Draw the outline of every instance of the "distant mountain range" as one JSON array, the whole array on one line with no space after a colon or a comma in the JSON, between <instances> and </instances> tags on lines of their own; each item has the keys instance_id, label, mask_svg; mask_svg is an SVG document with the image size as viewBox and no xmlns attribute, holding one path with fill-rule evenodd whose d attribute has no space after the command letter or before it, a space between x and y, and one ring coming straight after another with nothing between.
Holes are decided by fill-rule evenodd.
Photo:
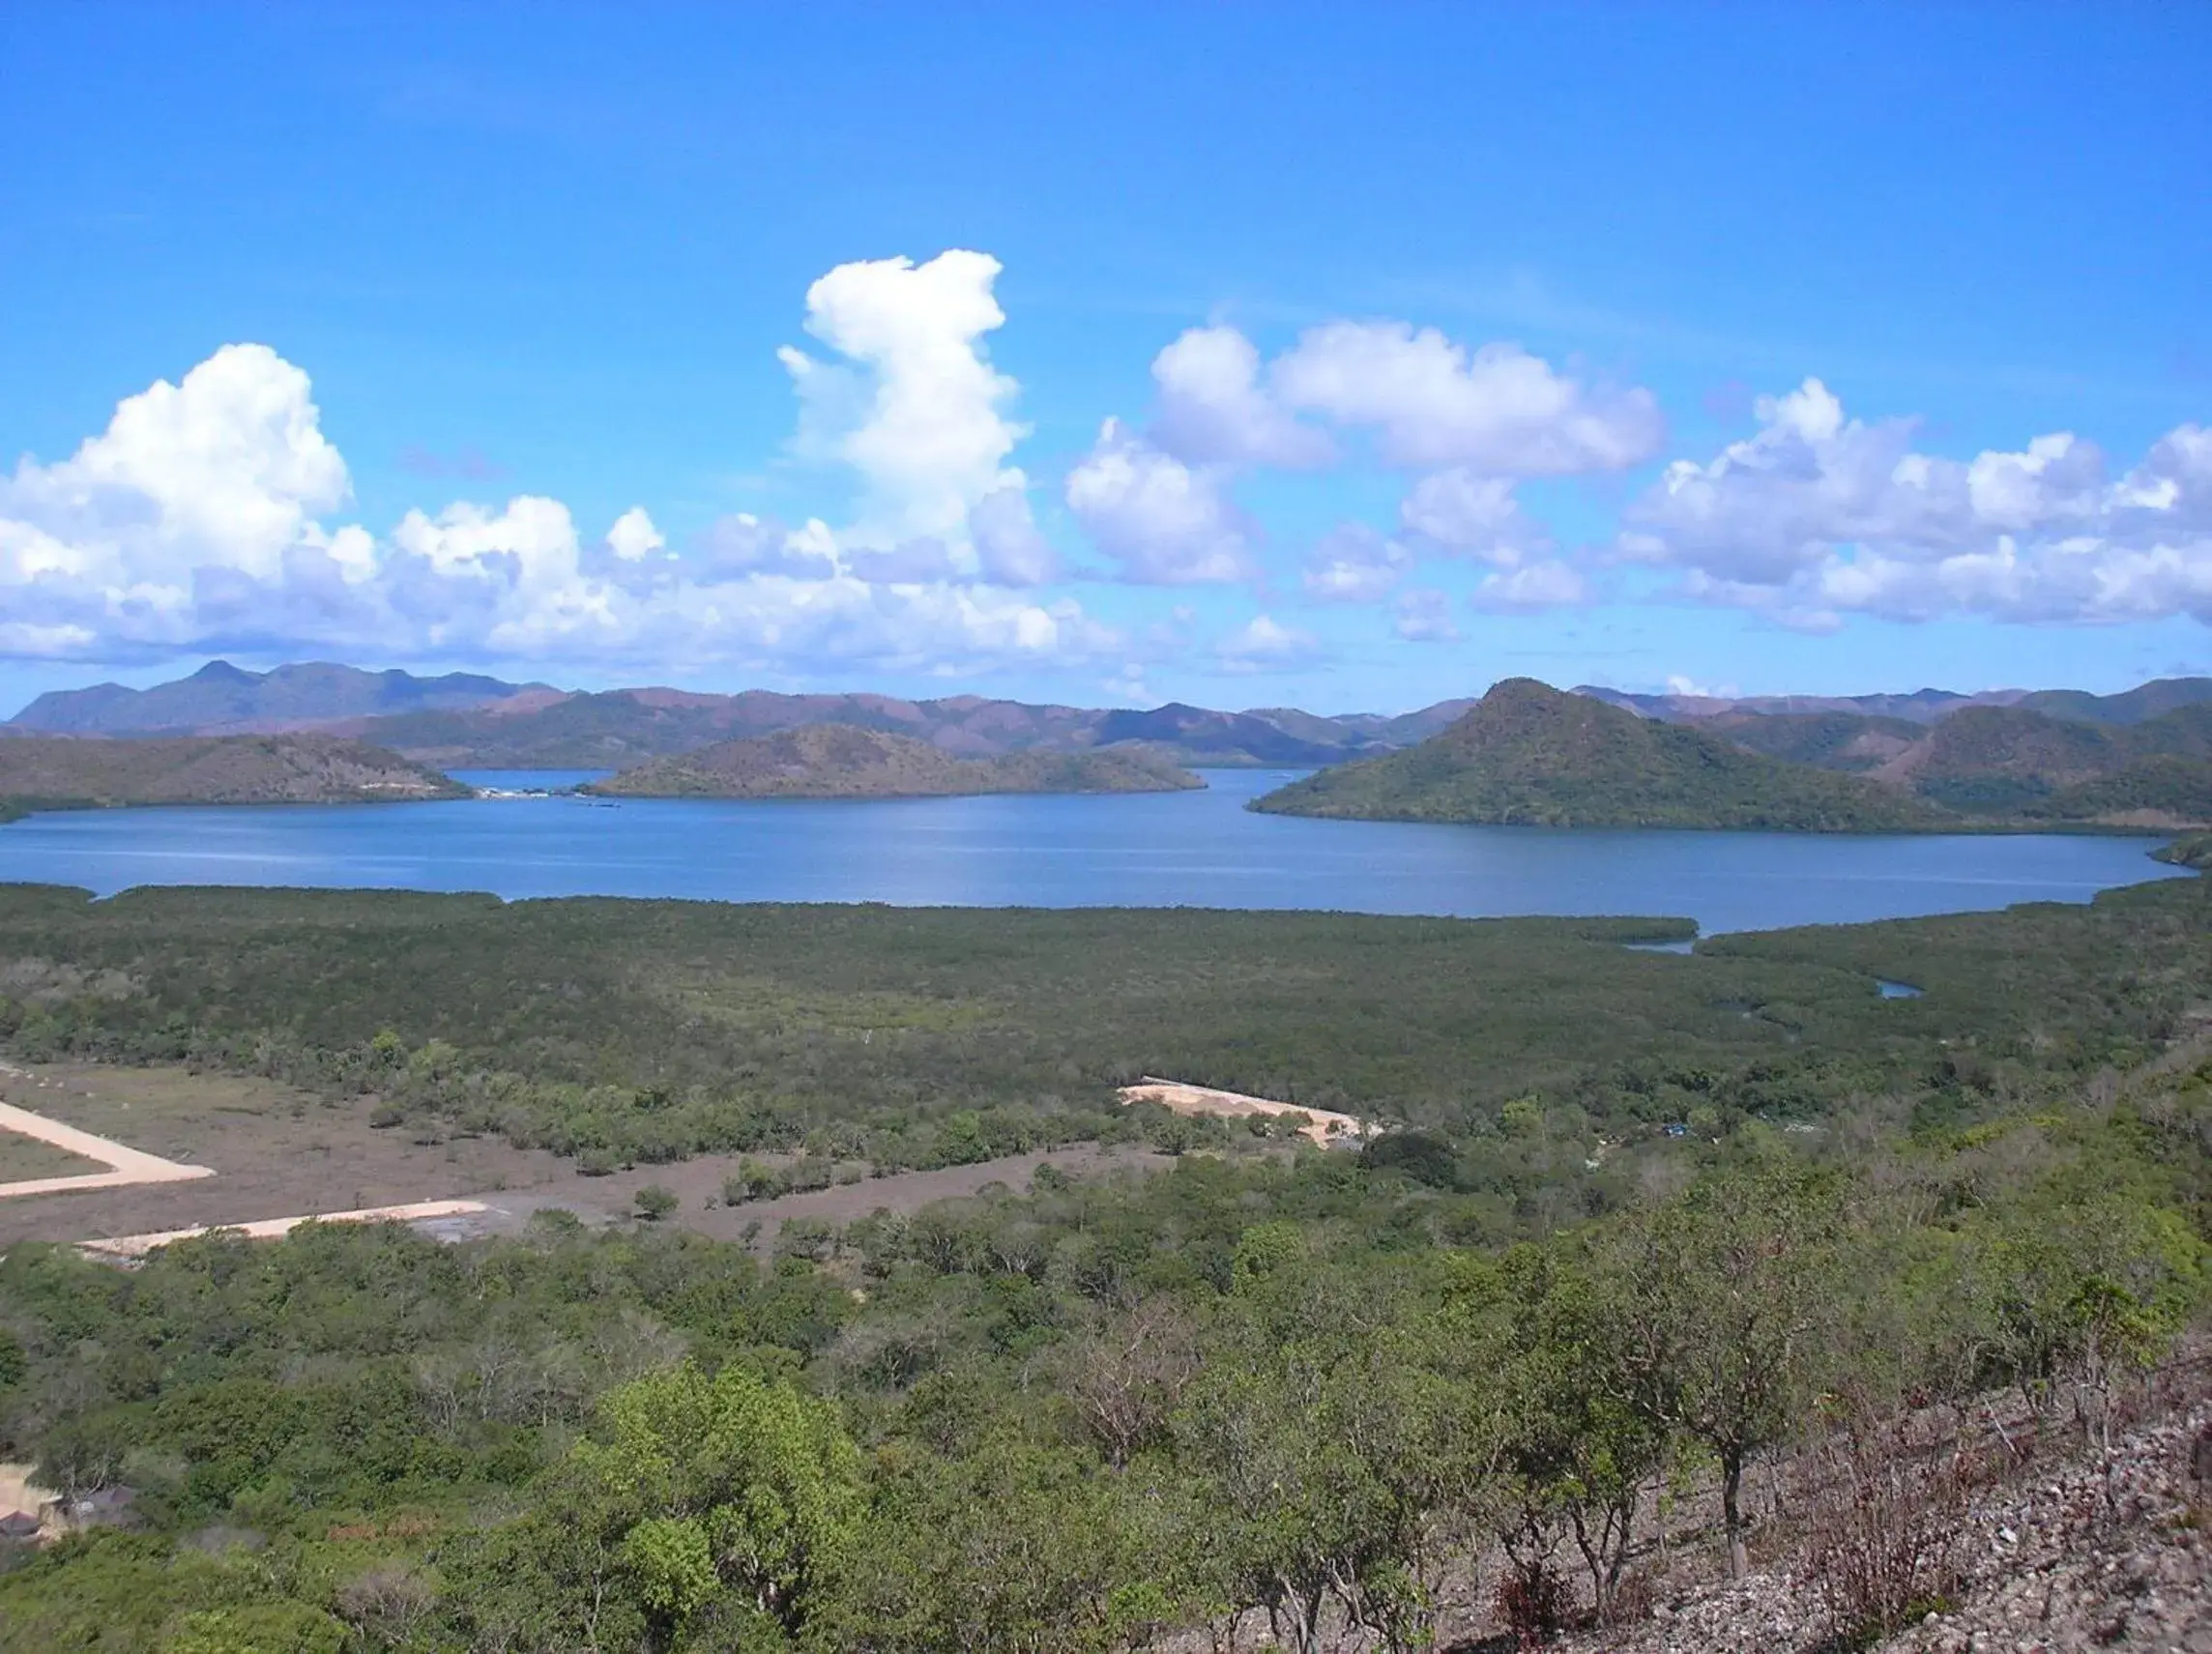
<instances>
[{"instance_id":1,"label":"distant mountain range","mask_svg":"<svg viewBox=\"0 0 2212 1654\"><path fill-rule=\"evenodd\" d=\"M632 769L649 761L814 725L843 725L916 740L955 760L982 760L1028 753L1127 752L1173 766L1324 768L1406 750L1451 728L1482 703L1458 698L1402 715L1324 715L1280 706L1229 712L1176 703L1145 711L1039 705L968 695L918 701L875 694L698 693L655 686L589 693L460 673L431 678L312 662L254 674L218 661L181 681L139 691L113 684L44 694L0 731L124 738L317 730L371 742L432 769ZM2070 690L1923 691L1846 697L1643 695L1584 685L1572 693L1791 766L1862 776L1958 814L2087 810L2110 820L2197 819L2190 716L2212 715L2212 678L2178 678L2103 697Z\"/></svg>"},{"instance_id":2,"label":"distant mountain range","mask_svg":"<svg viewBox=\"0 0 2212 1654\"><path fill-rule=\"evenodd\" d=\"M141 691L111 683L41 695L11 721L14 729L54 734L131 736L267 733L325 726L344 720L437 710L458 710L503 700L543 685L519 685L467 673L422 679L403 671L371 672L330 663L293 664L255 674L217 660L187 678Z\"/></svg>"},{"instance_id":3,"label":"distant mountain range","mask_svg":"<svg viewBox=\"0 0 2212 1654\"><path fill-rule=\"evenodd\" d=\"M2121 725L2137 723L2187 706L2212 704L2212 678L2192 677L2153 681L2127 691L2104 697L2074 690L1998 690L1970 694L1929 688L1906 694L1874 694L1845 697L1798 696L1718 697L1687 694L1638 694L1588 685L1578 686L1573 692L1620 706L1644 716L1674 721L1698 721L1742 714L1773 715L1842 713L1929 725L1972 707L2019 707L2073 721Z\"/></svg>"},{"instance_id":4,"label":"distant mountain range","mask_svg":"<svg viewBox=\"0 0 2212 1654\"><path fill-rule=\"evenodd\" d=\"M968 696L914 701L874 694L701 693L655 687L580 693L460 674L432 679L327 664L287 666L260 675L217 662L179 682L140 691L113 684L44 694L5 728L15 735L26 731L123 738L318 728L356 737L441 768L621 769L725 741L829 722L918 739L956 758L988 758L1033 750L1074 751L1131 746L1177 765L1317 767L1412 742L1446 723L1470 703L1452 702L1401 717L1360 714L1330 718L1285 708L1233 713L1172 703L1150 711L1079 709Z\"/></svg>"},{"instance_id":5,"label":"distant mountain range","mask_svg":"<svg viewBox=\"0 0 2212 1654\"><path fill-rule=\"evenodd\" d=\"M957 758L922 740L847 725L814 724L774 734L723 742L686 753L651 760L583 790L609 797L755 798L835 798L937 797L992 794L1100 794L1175 791L1204 787L1201 778L1136 749L1065 752L1035 750L986 758Z\"/></svg>"}]
</instances>

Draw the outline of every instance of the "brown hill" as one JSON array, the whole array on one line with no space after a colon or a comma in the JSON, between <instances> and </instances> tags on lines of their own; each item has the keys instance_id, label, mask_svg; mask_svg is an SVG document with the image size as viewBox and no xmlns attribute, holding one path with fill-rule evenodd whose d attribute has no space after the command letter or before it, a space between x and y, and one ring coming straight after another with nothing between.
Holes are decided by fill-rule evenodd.
<instances>
[{"instance_id":1,"label":"brown hill","mask_svg":"<svg viewBox=\"0 0 2212 1654\"><path fill-rule=\"evenodd\" d=\"M382 748L325 734L116 740L24 735L0 742L0 798L21 806L30 802L94 805L386 801L466 797L467 788Z\"/></svg>"},{"instance_id":2,"label":"brown hill","mask_svg":"<svg viewBox=\"0 0 2212 1654\"><path fill-rule=\"evenodd\" d=\"M985 759L962 759L910 737L838 724L821 724L726 742L643 764L586 790L612 797L775 798L888 798L1019 793L1126 793L1183 790L1205 785L1198 777L1142 753L1120 751L1074 753L1029 752Z\"/></svg>"}]
</instances>

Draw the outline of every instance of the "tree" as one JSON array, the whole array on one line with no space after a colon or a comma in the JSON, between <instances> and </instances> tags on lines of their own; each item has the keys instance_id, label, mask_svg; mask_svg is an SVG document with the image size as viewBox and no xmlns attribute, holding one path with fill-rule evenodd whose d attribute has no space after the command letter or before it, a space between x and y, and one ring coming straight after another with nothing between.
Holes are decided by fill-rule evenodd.
<instances>
[{"instance_id":1,"label":"tree","mask_svg":"<svg viewBox=\"0 0 2212 1654\"><path fill-rule=\"evenodd\" d=\"M801 1632L848 1557L865 1497L861 1461L829 1405L735 1362L711 1378L689 1363L620 1386L602 1399L597 1430L543 1480L537 1512L458 1556L451 1574L466 1631L480 1640L532 1650L698 1638L721 1646L773 1646Z\"/></svg>"},{"instance_id":2,"label":"tree","mask_svg":"<svg viewBox=\"0 0 2212 1654\"><path fill-rule=\"evenodd\" d=\"M635 1210L640 1219L649 1222L657 1222L672 1214L678 1208L679 1201L673 1191L660 1184L649 1184L638 1190L634 1198Z\"/></svg>"},{"instance_id":3,"label":"tree","mask_svg":"<svg viewBox=\"0 0 2212 1654\"><path fill-rule=\"evenodd\" d=\"M1565 1523L1590 1579L1592 1607L1601 1620L1610 1616L1629 1552L1642 1489L1666 1462L1669 1431L1663 1419L1639 1404L1630 1311L1617 1283L1562 1255L1563 1249L1523 1246L1506 1255L1499 1269L1504 1347L1501 1367L1503 1405L1502 1457L1517 1485L1515 1532L1541 1536Z\"/></svg>"},{"instance_id":4,"label":"tree","mask_svg":"<svg viewBox=\"0 0 2212 1654\"><path fill-rule=\"evenodd\" d=\"M1798 1416L1819 1332L1834 1315L1827 1273L1839 1215L1831 1191L1818 1177L1790 1167L1719 1174L1696 1185L1682 1198L1623 1227L1610 1262L1619 1272L1629 1341L1624 1356L1635 1404L1653 1427L1681 1432L1710 1452L1719 1465L1731 1577L1748 1572L1741 1495L1744 1467L1755 1455L1784 1438Z\"/></svg>"}]
</instances>

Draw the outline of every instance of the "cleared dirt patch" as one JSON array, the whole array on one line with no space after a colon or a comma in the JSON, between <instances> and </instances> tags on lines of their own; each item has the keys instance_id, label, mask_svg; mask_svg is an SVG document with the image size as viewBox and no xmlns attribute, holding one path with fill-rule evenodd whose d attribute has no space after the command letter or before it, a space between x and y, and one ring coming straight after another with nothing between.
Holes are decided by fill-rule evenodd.
<instances>
[{"instance_id":1,"label":"cleared dirt patch","mask_svg":"<svg viewBox=\"0 0 2212 1654\"><path fill-rule=\"evenodd\" d=\"M1084 1144L956 1167L903 1173L733 1205L720 1204L722 1182L736 1171L742 1157L705 1157L675 1164L644 1167L585 1182L590 1203L603 1210L626 1215L639 1189L656 1183L678 1196L679 1205L667 1222L724 1239L742 1239L748 1227L758 1222L755 1248L769 1249L785 1222L799 1218L826 1220L839 1226L883 1210L908 1215L936 1202L975 1195L995 1183L1024 1191L1039 1167L1047 1162L1074 1178L1092 1179L1123 1173L1150 1173L1174 1164L1169 1157L1144 1149Z\"/></svg>"},{"instance_id":2,"label":"cleared dirt patch","mask_svg":"<svg viewBox=\"0 0 2212 1654\"><path fill-rule=\"evenodd\" d=\"M44 1117L163 1160L209 1168L215 1173L190 1181L43 1192L0 1200L0 1246L29 1239L72 1242L459 1198L491 1190L578 1187L571 1166L547 1153L519 1151L494 1140L419 1144L407 1132L371 1130L368 1100L326 1101L271 1082L172 1069L69 1065L43 1066L0 1076L7 1096Z\"/></svg>"},{"instance_id":3,"label":"cleared dirt patch","mask_svg":"<svg viewBox=\"0 0 2212 1654\"><path fill-rule=\"evenodd\" d=\"M18 1198L195 1180L214 1175L210 1168L172 1161L0 1100L0 1130L41 1144L73 1158L91 1163L91 1168L35 1176L0 1183L0 1199ZM0 1082L41 1089L44 1083L30 1071L0 1063Z\"/></svg>"},{"instance_id":4,"label":"cleared dirt patch","mask_svg":"<svg viewBox=\"0 0 2212 1654\"><path fill-rule=\"evenodd\" d=\"M1300 1128L1300 1134L1323 1146L1359 1142L1371 1131L1371 1124L1350 1115L1148 1076L1136 1085L1121 1088L1118 1094L1123 1105L1145 1102L1158 1103L1176 1113L1192 1116L1209 1115L1235 1117L1302 1115L1311 1122Z\"/></svg>"},{"instance_id":5,"label":"cleared dirt patch","mask_svg":"<svg viewBox=\"0 0 2212 1654\"><path fill-rule=\"evenodd\" d=\"M0 1075L7 1092L47 1117L165 1156L214 1168L216 1175L192 1182L29 1196L0 1201L0 1247L25 1240L80 1242L265 1222L297 1223L301 1214L349 1212L467 1198L482 1203L481 1213L421 1223L429 1233L458 1236L517 1229L537 1210L558 1206L591 1223L630 1220L637 1191L652 1183L672 1189L680 1204L665 1223L736 1241L757 1221L753 1244L766 1251L791 1217L817 1218L842 1224L883 1208L907 1214L939 1200L974 1195L995 1181L1020 1190L1046 1161L1076 1178L1155 1171L1173 1163L1146 1150L1082 1145L971 1166L903 1174L733 1206L719 1204L724 1182L739 1171L743 1155L711 1156L587 1178L568 1160L485 1137L422 1143L406 1128L371 1129L369 1099L331 1101L263 1080L182 1070L66 1064Z\"/></svg>"}]
</instances>

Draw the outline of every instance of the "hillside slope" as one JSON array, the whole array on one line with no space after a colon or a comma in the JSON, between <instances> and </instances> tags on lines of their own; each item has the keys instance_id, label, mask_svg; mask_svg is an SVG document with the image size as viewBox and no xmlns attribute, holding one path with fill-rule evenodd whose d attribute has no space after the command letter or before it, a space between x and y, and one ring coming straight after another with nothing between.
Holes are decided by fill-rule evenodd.
<instances>
[{"instance_id":1,"label":"hillside slope","mask_svg":"<svg viewBox=\"0 0 2212 1654\"><path fill-rule=\"evenodd\" d=\"M1253 808L1278 813L1346 818L1574 827L1660 827L1826 831L1917 830L1938 826L1936 813L1899 792L1865 780L1766 757L1699 729L1640 718L1627 711L1524 679L1505 681L1447 730L1405 751L1323 771L1256 799Z\"/></svg>"},{"instance_id":2,"label":"hillside slope","mask_svg":"<svg viewBox=\"0 0 2212 1654\"><path fill-rule=\"evenodd\" d=\"M624 689L533 703L527 698L463 711L423 713L349 725L357 733L423 761L455 768L622 768L649 758L675 755L720 742L812 725L840 725L906 736L958 758L986 758L1035 750L1078 752L1118 743L1142 744L1155 756L1174 764L1314 766L1386 747L1352 719L1323 719L1300 713L1278 714L1286 722L1303 721L1295 734L1268 714L1224 712L1173 705L1147 711L1080 709L965 696L916 702L876 694L787 694L756 690L718 696L663 689Z\"/></svg>"},{"instance_id":3,"label":"hillside slope","mask_svg":"<svg viewBox=\"0 0 2212 1654\"><path fill-rule=\"evenodd\" d=\"M2135 725L2104 725L2073 721L2020 707L1968 709L1953 715L1872 774L1909 789L1938 805L1969 815L2040 821L2171 826L2212 822L2212 706L2186 705Z\"/></svg>"},{"instance_id":4,"label":"hillside slope","mask_svg":"<svg viewBox=\"0 0 2212 1654\"><path fill-rule=\"evenodd\" d=\"M0 741L0 799L95 805L384 801L466 797L467 788L388 751L330 735L305 734L127 740L28 736Z\"/></svg>"},{"instance_id":5,"label":"hillside slope","mask_svg":"<svg viewBox=\"0 0 2212 1654\"><path fill-rule=\"evenodd\" d=\"M821 724L726 742L639 766L585 790L611 797L772 798L885 798L1023 793L1124 793L1184 790L1205 785L1198 777L1140 753L1021 753L987 759L958 759L920 740L837 724Z\"/></svg>"}]
</instances>

